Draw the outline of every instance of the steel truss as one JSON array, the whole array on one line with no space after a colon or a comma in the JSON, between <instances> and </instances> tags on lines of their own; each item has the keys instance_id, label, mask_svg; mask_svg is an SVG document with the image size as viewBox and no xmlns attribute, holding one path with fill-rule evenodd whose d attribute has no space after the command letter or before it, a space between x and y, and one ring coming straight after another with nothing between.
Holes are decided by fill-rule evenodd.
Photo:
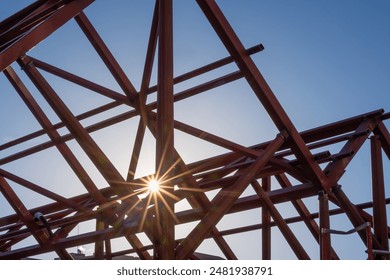
<instances>
[{"instance_id":1,"label":"steel truss","mask_svg":"<svg viewBox=\"0 0 390 280\"><path fill-rule=\"evenodd\" d=\"M172 0L156 0L140 91L137 91L83 11L94 0L40 0L3 21L0 27L0 68L15 90L39 123L43 129L0 145L1 150L6 151L46 134L50 140L1 158L0 163L4 165L51 148L56 148L79 179L84 194L66 198L4 169L0 169L0 191L14 210L14 214L0 218L0 259L14 259L25 258L48 252L55 252L62 259L72 259L66 248L94 243L94 255L88 258L109 259L126 254L135 254L141 259L198 259L197 248L205 239L213 239L226 259L238 259L225 237L261 229L262 259L271 259L271 227L277 227L298 259L310 259L304 244L291 229L290 224L300 223L305 225L319 246L321 259L338 259L337 248L332 247L330 216L344 213L355 228L368 224L368 230L356 231L362 242L376 259L388 258L390 229L387 223L386 206L390 201L385 195L382 152L390 159L390 135L384 123L390 116L381 109L305 131L298 132L254 63L250 56L263 50L262 44L246 50L222 12L213 0L200 0L196 1L227 50L230 56L176 77L173 74ZM279 131L273 140L253 146L246 147L174 119L174 103L240 79L246 80L253 92L265 109ZM27 55L28 51L70 20L75 20L98 54L123 92L118 92ZM139 117L139 124L126 179L118 170L90 135L94 132L135 117ZM351 161L368 139L371 145L372 201L354 205L338 183ZM77 115L70 110L44 76L44 71L111 99L110 103ZM180 131L229 150L231 152L186 164L174 146L174 130ZM147 129L154 135L156 142L156 173L147 178L134 178L144 138ZM239 70L180 92L174 92L174 85L234 62ZM219 231L217 225L223 217L233 213L240 213L259 208L259 223ZM109 185L103 188L96 185L76 154L68 145L70 140L75 140ZM22 70L60 119L60 123L53 123L13 67L18 62ZM55 202L29 210L13 188L15 183ZM127 111L85 127L81 122L122 105L127 106ZM162 182L164 188L144 198L140 197L150 177ZM178 239L175 235L176 226L196 221L195 226L186 237ZM84 221L95 221L96 228L86 233L74 235L71 231ZM300 215L284 218L276 205L289 202ZM132 247L127 250L112 250L111 240L123 236ZM318 196L318 212L310 212L303 199ZM153 65L157 51L157 86L150 86ZM182 211L175 211L175 203L186 199L192 208ZM24 246L21 242L31 236L36 240L36 245ZM157 92L157 102L147 102L147 95ZM255 195L241 196L248 187L253 188ZM218 193L211 199L205 193L213 189ZM336 144L342 149L335 153L328 152ZM68 128L69 134L61 135L59 129ZM144 233L148 240L140 240L138 233Z\"/></svg>"}]
</instances>

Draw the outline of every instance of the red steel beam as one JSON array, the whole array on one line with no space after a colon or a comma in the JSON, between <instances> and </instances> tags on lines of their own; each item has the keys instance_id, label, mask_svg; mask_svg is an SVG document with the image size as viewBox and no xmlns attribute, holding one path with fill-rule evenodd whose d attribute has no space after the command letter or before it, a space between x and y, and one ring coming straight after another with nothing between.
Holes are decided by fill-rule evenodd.
<instances>
[{"instance_id":1,"label":"red steel beam","mask_svg":"<svg viewBox=\"0 0 390 280\"><path fill-rule=\"evenodd\" d=\"M19 198L12 188L4 178L0 176L0 189L4 196L26 226L34 237L42 247L46 247L50 243L50 239L49 235L39 228L32 215L27 209L23 203ZM66 250L59 248L55 249L55 250L58 255L61 259L73 259Z\"/></svg>"},{"instance_id":2,"label":"red steel beam","mask_svg":"<svg viewBox=\"0 0 390 280\"><path fill-rule=\"evenodd\" d=\"M222 84L228 83L241 78L241 74L239 72L235 72L213 80L209 82L204 84L181 92L175 95L174 98L175 102L185 99L189 97L203 92L212 88L218 87ZM137 110L131 110L133 111L126 112L116 116L97 123L93 125L86 127L86 131L90 133L120 122L134 117L139 115ZM4 158L0 159L0 165L8 163L32 154L54 146L54 143L50 142L46 142L36 146ZM70 134L61 137L60 141L68 141L74 139L74 135ZM154 110L157 106L157 101L147 105L148 110ZM121 104L115 103L107 104L108 108L111 108ZM102 105L101 109L97 110L98 113L106 111ZM63 126L61 123L59 126ZM82 118L76 119L79 120Z\"/></svg>"},{"instance_id":3,"label":"red steel beam","mask_svg":"<svg viewBox=\"0 0 390 280\"><path fill-rule=\"evenodd\" d=\"M271 260L271 225L270 227L271 220L271 216L269 211L267 207L263 207L261 208L262 214L262 231L261 229L262 237L262 259L265 260ZM267 177L262 179L262 185L255 185L251 184L256 188L262 188L264 192L269 192L271 189L271 182L270 177Z\"/></svg>"},{"instance_id":4,"label":"red steel beam","mask_svg":"<svg viewBox=\"0 0 390 280\"><path fill-rule=\"evenodd\" d=\"M212 206L209 200L200 187L198 182L195 179L193 175L193 170L189 170L188 166L184 162L177 151L174 148L174 154L176 166L175 184L178 184L179 190L174 193L175 197L180 197L179 193L184 189L185 193L189 188L193 192L191 196L186 197L188 201L193 208L201 208L205 211L209 210ZM213 227L210 233L213 238L218 246L228 259L237 259L234 253L222 236L216 227ZM155 115L150 112L148 114L154 117L149 119L149 123L148 126L154 136L156 133L155 124L150 121L156 121ZM180 179L177 182L176 179Z\"/></svg>"},{"instance_id":5,"label":"red steel beam","mask_svg":"<svg viewBox=\"0 0 390 280\"><path fill-rule=\"evenodd\" d=\"M286 195L282 194L281 195L280 197L285 199L282 200L278 199L276 199L275 194L276 196L276 191L272 191L270 194L270 198L272 198L273 203L277 203L285 201ZM197 215L194 215L189 213L187 214L188 211L183 211L182 214L178 214L179 219L183 222L189 222L188 218L184 218L183 214L184 215L188 215L193 216L196 220ZM286 223L291 223L298 222L302 220L302 217L298 217L294 218L290 218L286 219ZM342 209L334 209L330 211L330 215L332 215L344 213ZM372 207L372 203L363 203L365 204L360 204L356 206L362 209L369 207ZM256 204L258 205L254 206L250 203L247 202L246 201L244 205L246 205L248 210L253 208L254 207L261 207L261 204ZM249 226L247 230L252 230L261 229L261 225ZM226 230L222 232L222 236L223 235L231 234L233 230ZM318 213L309 214L311 218L314 219L318 217ZM239 231L238 230L234 230L238 232L242 232L247 231L243 229ZM293 191L297 187L293 187L289 192ZM390 199L386 199L386 203L390 203ZM275 226L275 224L271 222L271 226ZM253 200L260 201L258 200L260 199L256 198ZM234 213L231 211L229 211L229 213ZM288 198L292 200L292 197ZM84 243L80 242L80 244ZM135 251L130 251L133 252Z\"/></svg>"},{"instance_id":6,"label":"red steel beam","mask_svg":"<svg viewBox=\"0 0 390 280\"><path fill-rule=\"evenodd\" d=\"M305 224L317 242L321 247L321 239L320 241L321 233L321 225L319 227L315 220L311 218L311 214L309 210L305 205L302 199L296 198L298 199L291 199L292 204L299 214ZM282 188L287 188L293 186L290 181L284 173L275 176ZM339 259L338 255L336 253L333 249L329 243L330 258ZM324 197L328 195L324 193ZM320 213L324 214L324 210ZM326 210L325 213L326 214Z\"/></svg>"},{"instance_id":7,"label":"red steel beam","mask_svg":"<svg viewBox=\"0 0 390 280\"><path fill-rule=\"evenodd\" d=\"M42 5L29 14L22 18L19 18L18 22L14 24L8 29L0 34L0 42L2 42L0 47L0 51L6 48L11 45L20 38L26 33L33 29L41 23L43 22L60 8L64 5L61 1L55 0L53 1L46 1L46 3Z\"/></svg>"},{"instance_id":8,"label":"red steel beam","mask_svg":"<svg viewBox=\"0 0 390 280\"><path fill-rule=\"evenodd\" d=\"M188 167L180 157L176 150L175 152L175 159L178 161L177 168L179 176L183 176L184 184L179 184L179 189L185 189L189 188L195 192L193 196L186 197L191 206L195 209L200 207L203 211L207 211L213 206L207 197L202 191L198 183L195 179ZM223 253L227 259L236 260L237 257L226 241L220 233L218 229L214 226L211 230L210 234Z\"/></svg>"},{"instance_id":9,"label":"red steel beam","mask_svg":"<svg viewBox=\"0 0 390 280\"><path fill-rule=\"evenodd\" d=\"M374 132L376 135L380 135L381 144L382 148L386 154L389 160L390 160L390 134L383 122L379 122L375 129L374 128Z\"/></svg>"},{"instance_id":10,"label":"red steel beam","mask_svg":"<svg viewBox=\"0 0 390 280\"><path fill-rule=\"evenodd\" d=\"M101 204L105 202L105 198L101 194L99 190L75 156L66 144L59 141L60 135L57 130L53 129L53 126L49 119L40 107L26 87L17 75L13 69L9 65L4 71L6 76L20 96L32 113L51 139L56 146L58 150L67 162L87 190L96 201Z\"/></svg>"},{"instance_id":11,"label":"red steel beam","mask_svg":"<svg viewBox=\"0 0 390 280\"><path fill-rule=\"evenodd\" d=\"M66 123L68 129L74 136L82 148L109 184L112 187L118 191L118 194L123 194L124 191L132 193L130 189L123 189L122 187L126 182L114 166L100 148L94 141L92 138L82 126L56 93L38 71L30 62L30 61L27 57L23 57L18 61L23 67L23 69L63 122ZM130 195L127 200L135 205L142 203L137 196ZM138 242L138 238L134 235L130 237L135 243Z\"/></svg>"},{"instance_id":12,"label":"red steel beam","mask_svg":"<svg viewBox=\"0 0 390 280\"><path fill-rule=\"evenodd\" d=\"M360 149L367 139L369 135L375 128L378 124L380 120L378 117L372 119L368 119L360 123L360 124L356 129L355 133L359 137L351 137L345 144L339 153L342 154L350 154L351 156L343 158L339 160L334 161L328 164L324 170L328 177L328 184L330 188L337 184L338 181L344 173L346 167L350 163L354 156Z\"/></svg>"},{"instance_id":13,"label":"red steel beam","mask_svg":"<svg viewBox=\"0 0 390 280\"><path fill-rule=\"evenodd\" d=\"M220 9L214 0L196 0L199 5L230 54L243 74L256 95L261 102L275 124L279 131L287 131L289 135L289 143L296 156L304 167L309 178L319 187L326 187L326 177L319 166L314 160L309 150L306 146L302 138L296 129L263 77L253 61L245 52L244 47Z\"/></svg>"},{"instance_id":14,"label":"red steel beam","mask_svg":"<svg viewBox=\"0 0 390 280\"><path fill-rule=\"evenodd\" d=\"M147 99L147 94L151 93L150 84L152 73L158 39L159 27L158 29L159 19L159 1L156 1L155 4L151 26L148 44L146 54L143 72L141 83L141 88L138 96L138 100L140 111L140 115L143 120L142 120L146 126L147 120L147 114L146 116L147 111L145 107ZM155 86L153 92L157 90L157 86Z\"/></svg>"},{"instance_id":15,"label":"red steel beam","mask_svg":"<svg viewBox=\"0 0 390 280\"><path fill-rule=\"evenodd\" d=\"M177 248L176 259L187 259L203 241L205 237L210 231L230 208L253 179L258 170L265 166L269 160L284 141L286 136L279 134L275 139L265 150L261 151L257 160L252 165L248 167L239 179L232 185L221 190L212 201L213 206L191 233L187 237Z\"/></svg>"},{"instance_id":16,"label":"red steel beam","mask_svg":"<svg viewBox=\"0 0 390 280\"><path fill-rule=\"evenodd\" d=\"M60 118L65 123L67 128L73 135L85 152L101 173L108 183L114 187L119 187L119 184L125 181L118 171L84 128L44 78L33 65L27 57L22 57L19 62L23 69Z\"/></svg>"},{"instance_id":17,"label":"red steel beam","mask_svg":"<svg viewBox=\"0 0 390 280\"><path fill-rule=\"evenodd\" d=\"M144 120L140 119L137 130L132 153L131 157L127 176L126 181L130 182L134 180L135 173L138 165L138 162L141 151L143 141L145 133L146 126L143 121Z\"/></svg>"},{"instance_id":18,"label":"red steel beam","mask_svg":"<svg viewBox=\"0 0 390 280\"><path fill-rule=\"evenodd\" d=\"M29 56L34 65L38 68L68 81L100 94L111 99L119 102L124 104L131 105L128 99L123 95L115 91L100 85L93 82L71 73L37 59Z\"/></svg>"},{"instance_id":19,"label":"red steel beam","mask_svg":"<svg viewBox=\"0 0 390 280\"><path fill-rule=\"evenodd\" d=\"M157 102L156 142L156 179L164 182L164 189L158 195L156 224L159 236L155 241L155 257L158 259L175 259L175 240L174 215L174 202L171 197L174 191L171 179L174 175L174 103L173 80L173 11L172 0L159 0L158 48L158 71Z\"/></svg>"},{"instance_id":20,"label":"red steel beam","mask_svg":"<svg viewBox=\"0 0 390 280\"><path fill-rule=\"evenodd\" d=\"M94 249L94 253L95 259L100 260L98 259L103 259L104 255L104 241L99 239L95 243ZM96 221L96 231L100 231L106 228L104 223L100 221Z\"/></svg>"},{"instance_id":21,"label":"red steel beam","mask_svg":"<svg viewBox=\"0 0 390 280\"><path fill-rule=\"evenodd\" d=\"M370 132L374 130L377 125L380 121L380 118L377 118L366 120L361 123L355 131L359 136L355 138L351 138L343 147L339 153L348 153L352 155L333 162L329 164L324 170L328 177L328 182L329 186L332 186L333 193L341 207L345 209L347 215L351 221L355 228L365 223L363 218L356 207L349 199L342 190L340 186L336 186L338 181L344 173L345 169L352 159L353 157L359 150L367 139ZM367 237L365 231L359 231L358 233L362 240L366 244L367 242ZM373 242L374 246L379 246L377 239L373 236Z\"/></svg>"},{"instance_id":22,"label":"red steel beam","mask_svg":"<svg viewBox=\"0 0 390 280\"><path fill-rule=\"evenodd\" d=\"M372 177L373 211L373 221L374 235L380 243L382 245L382 249L388 251L389 247L387 219L386 206L385 187L383 169L382 152L380 136L375 135L371 137L370 141L371 145L371 159ZM376 249L381 249L379 248L373 248Z\"/></svg>"},{"instance_id":23,"label":"red steel beam","mask_svg":"<svg viewBox=\"0 0 390 280\"><path fill-rule=\"evenodd\" d=\"M328 195L322 191L319 194L319 211L320 235L320 259L323 260L331 260L332 258L331 241L331 237L329 232L330 226L329 210Z\"/></svg>"},{"instance_id":24,"label":"red steel beam","mask_svg":"<svg viewBox=\"0 0 390 280\"><path fill-rule=\"evenodd\" d=\"M138 101L139 107L140 119L133 148L132 155L130 160L129 169L127 177L127 181L133 180L138 164L139 154L140 156L143 141L147 124L148 124L148 118L146 105L147 97L147 91L150 86L150 82L152 74L153 66L158 38L159 5L159 1L156 1L154 9L153 16L150 33L146 55L144 66L143 74L141 82L141 87L140 91L138 95Z\"/></svg>"},{"instance_id":25,"label":"red steel beam","mask_svg":"<svg viewBox=\"0 0 390 280\"><path fill-rule=\"evenodd\" d=\"M21 56L37 44L42 41L67 22L78 14L89 5L94 1L92 0L74 0L65 5L61 8L57 10L54 14L24 35L18 40L16 42L0 53L0 70L2 71Z\"/></svg>"},{"instance_id":26,"label":"red steel beam","mask_svg":"<svg viewBox=\"0 0 390 280\"><path fill-rule=\"evenodd\" d=\"M298 259L302 259L306 260L311 259L303 247L289 227L275 206L275 205L271 200L268 195L259 184L255 179L252 183L255 187L254 188L261 201L262 201L263 207L262 209L266 208L269 212L273 219L275 223L291 248L298 258Z\"/></svg>"},{"instance_id":27,"label":"red steel beam","mask_svg":"<svg viewBox=\"0 0 390 280\"><path fill-rule=\"evenodd\" d=\"M101 58L123 91L129 99L130 103L134 101L137 92L125 73L104 42L87 17L82 11L75 18L77 23L93 46L98 54Z\"/></svg>"},{"instance_id":28,"label":"red steel beam","mask_svg":"<svg viewBox=\"0 0 390 280\"><path fill-rule=\"evenodd\" d=\"M23 19L27 17L36 11L42 8L42 7L46 4L40 1L35 1L35 2L31 4L19 11L5 19L0 22L0 33L6 32L8 30L19 23L21 19Z\"/></svg>"}]
</instances>

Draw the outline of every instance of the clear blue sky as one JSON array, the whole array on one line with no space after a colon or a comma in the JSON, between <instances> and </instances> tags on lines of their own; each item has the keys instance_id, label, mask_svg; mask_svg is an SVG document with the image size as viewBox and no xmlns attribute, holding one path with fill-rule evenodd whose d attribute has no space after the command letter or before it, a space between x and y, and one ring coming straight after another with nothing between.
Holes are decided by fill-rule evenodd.
<instances>
[{"instance_id":1,"label":"clear blue sky","mask_svg":"<svg viewBox=\"0 0 390 280\"><path fill-rule=\"evenodd\" d=\"M218 3L247 48L262 42L266 50L252 57L299 131L381 108L390 111L390 95L390 2L386 0L362 1L347 0L320 1L222 0ZM277 131L244 81L240 81L175 105L175 115L177 119L245 145L250 145L272 139ZM88 7L85 12L122 66L137 89L139 89L154 2L150 0L100 0ZM178 75L228 55L194 0L175 0L174 7L175 74ZM102 64L73 20L35 48L29 54L43 60L119 91L119 89ZM58 169L64 162L53 148L43 153L2 167L68 196L84 192L82 188L71 187L80 184L68 168ZM2 75L0 81L2 100L0 107L0 144L40 128ZM133 120L93 135L122 173L126 172L137 121ZM342 182L347 193L352 197L355 203L370 200L370 169L367 155L358 155ZM60 94L74 112L79 113L108 101L102 98L49 76L50 80L56 83ZM178 150L188 163L223 151L178 133L176 139ZM247 235L246 241L239 241L234 238L227 238L239 252L238 256L242 258L260 258L260 233L254 232ZM139 176L153 172L154 147L152 137L148 136L142 155L143 170L137 170ZM363 248L354 246L345 239L335 238L335 244L344 248L339 254L343 258L364 258ZM0 19L3 19L32 1L0 0ZM277 231L272 244L280 249L273 252L273 258L294 258L287 244L278 242ZM84 155L83 159L98 186L106 186L104 181ZM205 81L236 69L232 65L199 78L196 82ZM43 202L39 196L31 200L31 194L19 192L32 207ZM347 230L351 225L336 217L332 224ZM308 250L312 258L319 258L314 243L313 248ZM176 86L177 91L193 85L195 81ZM68 179L54 186L54 182L65 173ZM289 217L291 208L280 206L283 214ZM80 148L71 140L70 147L80 154ZM1 216L12 212L5 207L0 210ZM54 123L58 118L47 108L50 117ZM316 211L316 198L308 204ZM192 144L199 147L196 153L188 148ZM43 171L54 176L42 176L37 170ZM112 139L108 135L115 135L116 144L112 146ZM256 220L258 213L254 211L250 217ZM352 173L361 174L359 178L353 178ZM385 161L385 169L389 170L389 162ZM222 220L221 227L230 227ZM388 173L386 179L389 186L390 180ZM206 242L203 249L212 245ZM367 146L361 151L367 154ZM7 156L0 151L1 157ZM43 107L48 107L40 100ZM238 224L240 219L234 219Z\"/></svg>"}]
</instances>

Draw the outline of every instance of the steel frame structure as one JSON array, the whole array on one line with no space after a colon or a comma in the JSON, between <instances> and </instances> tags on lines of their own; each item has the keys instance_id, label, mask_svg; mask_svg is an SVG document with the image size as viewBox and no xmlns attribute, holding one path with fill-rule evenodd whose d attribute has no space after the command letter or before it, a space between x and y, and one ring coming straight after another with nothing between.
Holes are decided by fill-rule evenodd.
<instances>
[{"instance_id":1,"label":"steel frame structure","mask_svg":"<svg viewBox=\"0 0 390 280\"><path fill-rule=\"evenodd\" d=\"M21 259L53 251L62 259L72 259L66 248L95 243L95 254L89 258L110 259L118 255L135 253L141 259L198 259L197 248L206 239L213 239L227 259L237 259L235 252L226 240L226 236L256 230L262 230L262 259L271 259L271 227L277 227L298 259L310 259L304 244L292 230L290 224L299 222L305 225L319 246L321 259L339 259L336 248L332 245L330 216L343 213L356 228L369 222L368 231L357 231L361 240L376 259L388 258L390 229L387 223L387 205L390 201L385 195L382 152L390 159L390 135L384 123L390 116L381 109L302 132L298 132L250 56L264 49L262 45L246 49L214 0L195 0L227 50L230 56L176 77L173 73L173 43L172 0L156 0L141 86L138 92L83 11L94 0L39 0L0 23L0 69L43 129L0 145L3 152L46 134L50 140L0 159L0 164L4 165L49 148L56 148L79 179L84 194L66 198L4 169L0 168L0 191L14 210L14 214L0 218L0 259ZM174 103L239 79L246 80L253 92L265 109L279 131L273 140L247 147L174 119ZM98 54L123 92L118 92L27 55L28 51L70 20L75 20ZM125 179L92 137L91 133L139 116L139 124L132 153L129 157L129 173ZM338 183L350 163L368 139L371 145L372 201L354 205ZM79 115L73 114L41 72L47 72L109 98L112 102ZM231 152L186 164L174 146L174 130L181 131L229 150ZM154 135L156 142L156 173L151 176L164 185L159 191L144 198L139 197L148 178L134 178L144 137L147 129ZM223 66L233 62L239 67L237 71L180 92L174 92L174 85ZM241 213L262 208L258 223L221 231L216 227L222 218L233 213ZM109 185L103 188L97 186L86 169L67 143L75 139ZM59 123L52 122L13 68L17 62L22 70L60 119ZM11 185L17 184L52 200L52 203L28 210ZM80 122L121 105L127 105L128 111L84 127ZM285 219L276 206L284 202L290 203L300 215ZM96 230L77 235L70 234L79 224L86 221L96 221ZM176 226L192 222L197 224L185 238L176 238L175 231ZM119 251L112 250L111 239L125 237L132 249ZM310 212L303 199L318 196L318 212ZM185 198L192 208L184 211L175 211L175 204ZM156 51L157 52L157 86L150 85ZM24 246L20 243L31 235L36 241L35 245ZM249 187L254 189L255 195L242 197L242 193ZM147 102L147 95L157 92L157 102ZM329 153L328 148L336 144L342 148L336 153ZM145 233L150 242L146 243L138 237L137 233ZM217 193L211 200L205 193L215 189ZM61 135L58 130L65 126L70 134ZM365 210L373 208L372 215Z\"/></svg>"}]
</instances>

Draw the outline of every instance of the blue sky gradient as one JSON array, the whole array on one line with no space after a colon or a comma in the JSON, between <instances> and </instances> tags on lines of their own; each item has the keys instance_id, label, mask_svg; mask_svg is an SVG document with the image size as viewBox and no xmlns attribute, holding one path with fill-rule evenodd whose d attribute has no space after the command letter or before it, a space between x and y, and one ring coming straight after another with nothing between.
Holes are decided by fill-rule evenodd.
<instances>
[{"instance_id":1,"label":"blue sky gradient","mask_svg":"<svg viewBox=\"0 0 390 280\"><path fill-rule=\"evenodd\" d=\"M390 110L390 0L363 1L345 0L322 1L220 0L218 3L246 48L262 43L266 50L252 57L299 131L311 128L378 109ZM277 131L264 109L243 79L233 83L175 104L175 117L179 120L247 146L273 139ZM125 71L136 88L140 86L154 3L150 0L99 0L88 7L85 12ZM194 0L175 0L174 5L174 73L179 75L229 55ZM116 90L120 89L74 21L70 21L27 54ZM37 183L47 186L65 196L73 196L86 191L70 187L80 183L55 148L2 167ZM0 129L0 144L39 129L39 125L3 76L1 76ZM122 174L126 173L138 121L134 119L92 135ZM341 182L353 202L364 202L371 199L370 184L369 146L365 145L356 157ZM52 76L45 75L71 109L77 114L105 103L107 99ZM186 162L191 162L226 151L177 132L176 147ZM238 252L238 258L256 259L261 257L261 233L246 233L245 241L232 237L226 238ZM341 258L362 259L365 255L363 246L356 246L357 238L335 237L334 244L343 248L338 252ZM137 176L149 175L154 169L154 143L152 135L147 135L141 157L142 167L137 172ZM273 228L273 257L277 259L296 258L278 231ZM236 66L232 64L175 87L176 92L236 70ZM75 142L70 140L69 145L80 157L97 184L104 188L106 183ZM0 0L0 20L6 17L33 1ZM313 259L318 258L318 248L310 234L299 225L292 225L293 230L308 242L308 252ZM19 189L20 195L31 208L47 201ZM31 90L54 123L60 120L31 86ZM331 224L346 231L352 226L341 217L334 217ZM221 228L228 228L241 222L237 215L228 221L223 219L220 224ZM290 206L281 205L277 208L286 216L294 216ZM317 211L317 198L307 202L312 211ZM11 207L0 207L0 216L12 213ZM254 211L249 215L252 220L258 219L259 212ZM200 249L213 247L210 241L206 241ZM385 158L385 171L390 169L389 161ZM154 72L151 84L156 84L156 70ZM121 107L113 113L125 111L127 107ZM116 144L112 145L111 135L115 135ZM54 184L61 176L68 179ZM390 182L390 175L386 174L387 187ZM197 151L187 148L197 145ZM44 141L48 137L41 137L38 142ZM22 75L18 65L13 66ZM52 175L43 177L41 172ZM126 245L118 241L118 247ZM1 206L6 204L0 197ZM184 232L191 227L179 229ZM1 151L0 157L7 156ZM31 85L24 76L27 85Z\"/></svg>"}]
</instances>

